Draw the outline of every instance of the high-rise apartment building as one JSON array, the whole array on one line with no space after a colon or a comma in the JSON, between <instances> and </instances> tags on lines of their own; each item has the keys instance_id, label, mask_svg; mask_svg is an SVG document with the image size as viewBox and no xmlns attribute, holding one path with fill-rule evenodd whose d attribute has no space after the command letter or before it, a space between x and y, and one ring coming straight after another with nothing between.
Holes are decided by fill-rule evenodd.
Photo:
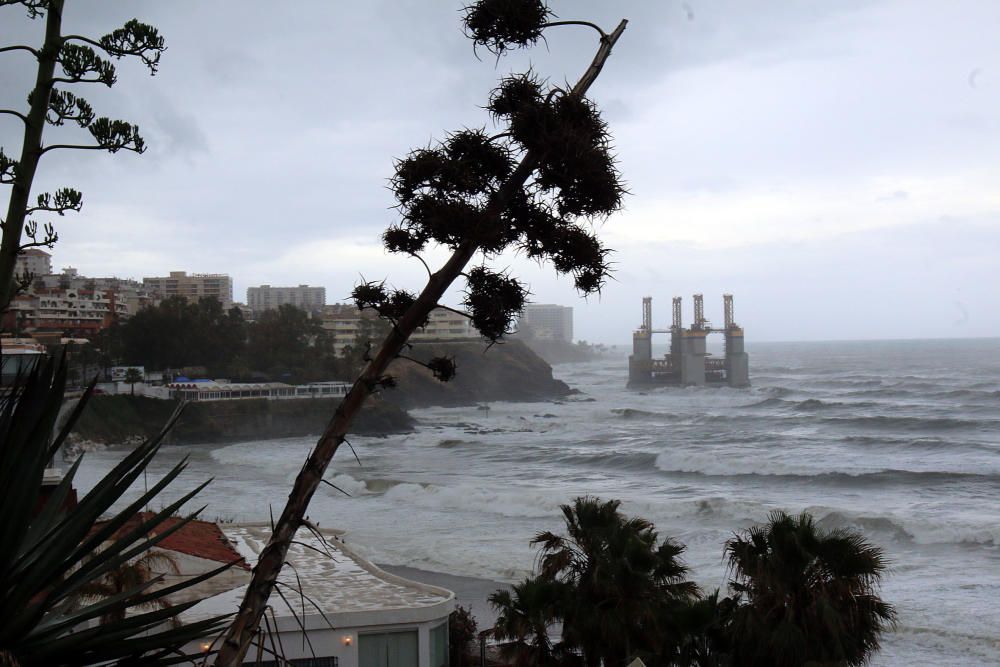
<instances>
[{"instance_id":1,"label":"high-rise apartment building","mask_svg":"<svg viewBox=\"0 0 1000 667\"><path fill-rule=\"evenodd\" d=\"M21 276L26 272L37 277L43 276L51 273L51 255L37 248L29 248L20 253L16 259L15 270L16 276Z\"/></svg>"},{"instance_id":2,"label":"high-rise apartment building","mask_svg":"<svg viewBox=\"0 0 1000 667\"><path fill-rule=\"evenodd\" d=\"M231 277L225 274L193 274L189 275L183 271L173 271L166 277L143 277L143 285L157 292L161 298L169 298L175 296L182 296L190 302L196 302L203 297L213 297L220 301L224 310L229 310L233 304L233 290Z\"/></svg>"},{"instance_id":3,"label":"high-rise apartment building","mask_svg":"<svg viewBox=\"0 0 1000 667\"><path fill-rule=\"evenodd\" d=\"M573 307L550 304L527 304L519 321L519 329L535 338L542 340L561 340L567 342L573 342ZM523 331L528 328L531 331Z\"/></svg>"},{"instance_id":4,"label":"high-rise apartment building","mask_svg":"<svg viewBox=\"0 0 1000 667\"><path fill-rule=\"evenodd\" d=\"M292 305L311 312L321 312L325 306L326 292L325 287L313 287L306 285L300 285L296 287L274 287L267 284L256 287L248 287L247 292L247 305L256 315L267 310L275 309L282 305Z\"/></svg>"}]
</instances>

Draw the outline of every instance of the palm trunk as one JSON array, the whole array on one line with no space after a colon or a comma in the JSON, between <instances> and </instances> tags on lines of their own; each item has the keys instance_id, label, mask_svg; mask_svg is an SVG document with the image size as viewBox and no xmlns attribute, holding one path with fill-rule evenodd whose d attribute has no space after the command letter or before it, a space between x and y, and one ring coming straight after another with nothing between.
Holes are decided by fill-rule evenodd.
<instances>
[{"instance_id":1,"label":"palm trunk","mask_svg":"<svg viewBox=\"0 0 1000 667\"><path fill-rule=\"evenodd\" d=\"M284 509L255 568L240 608L221 645L214 664L219 667L235 667L243 662L277 579L296 531L301 525L310 501L335 453L343 441L355 417L391 362L395 359L411 335L424 321L479 249L474 241L466 241L459 246L444 266L430 277L419 297L387 335L374 359L370 361L340 404L325 431L308 457L296 479ZM539 156L528 151L506 184L501 187L491 207L492 218L497 221L511 196L524 185L537 165ZM624 19L602 43L590 66L573 89L572 94L583 95L598 76L615 43L626 27Z\"/></svg>"},{"instance_id":2,"label":"palm trunk","mask_svg":"<svg viewBox=\"0 0 1000 667\"><path fill-rule=\"evenodd\" d=\"M21 154L12 188L0 246L0 313L7 309L14 295L14 271L25 223L28 202L37 166L42 153L42 135L50 96L53 86L54 69L62 45L61 24L64 0L49 0L46 15L45 41L39 53L36 81L24 130Z\"/></svg>"}]
</instances>

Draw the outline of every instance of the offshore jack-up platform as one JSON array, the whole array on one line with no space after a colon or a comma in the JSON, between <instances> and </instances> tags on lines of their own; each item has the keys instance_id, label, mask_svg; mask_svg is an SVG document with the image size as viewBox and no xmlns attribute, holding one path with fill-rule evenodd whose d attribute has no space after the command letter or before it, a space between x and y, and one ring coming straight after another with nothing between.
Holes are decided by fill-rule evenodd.
<instances>
[{"instance_id":1,"label":"offshore jack-up platform","mask_svg":"<svg viewBox=\"0 0 1000 667\"><path fill-rule=\"evenodd\" d=\"M723 295L725 324L723 329L712 328L704 316L703 298L701 294L694 294L694 322L690 328L682 328L681 297L673 297L672 324L669 329L654 329L652 325L652 297L643 298L642 325L633 333L633 352L629 359L629 388L655 385L748 387L749 383L748 356L744 349L744 331L733 319L733 297L729 294ZM725 358L712 357L706 350L706 339L710 333L723 333ZM670 348L665 357L654 359L652 355L652 334L670 334Z\"/></svg>"}]
</instances>

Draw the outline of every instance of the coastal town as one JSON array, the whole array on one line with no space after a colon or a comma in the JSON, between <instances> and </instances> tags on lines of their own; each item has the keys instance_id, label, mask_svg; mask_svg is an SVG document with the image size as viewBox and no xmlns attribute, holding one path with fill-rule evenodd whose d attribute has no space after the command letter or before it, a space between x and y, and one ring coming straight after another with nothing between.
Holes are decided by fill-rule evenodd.
<instances>
[{"instance_id":1,"label":"coastal town","mask_svg":"<svg viewBox=\"0 0 1000 667\"><path fill-rule=\"evenodd\" d=\"M1000 665L1000 401L1000 294L994 284L1000 244L998 84L1000 5L996 0L819 2L472 0L346 2L0 0L0 513L0 667L832 667Z\"/></svg>"},{"instance_id":2,"label":"coastal town","mask_svg":"<svg viewBox=\"0 0 1000 667\"><path fill-rule=\"evenodd\" d=\"M127 392L153 397L204 400L255 397L343 396L345 376L293 386L278 382L235 384L227 382L223 392L206 374L210 368L183 368L171 369L152 367L147 359L112 357L96 348L109 329L126 325L135 314L174 298L196 305L204 298L217 302L223 311L252 324L264 314L287 306L297 309L314 324L333 354L340 355L366 335L375 344L378 314L349 303L327 303L325 287L304 285L280 287L265 284L247 288L245 302L234 301L232 276L222 273L203 274L172 270L167 276L132 278L82 276L73 266L54 271L51 253L32 247L17 257L16 274L25 278L26 288L15 296L3 317L0 343L3 347L4 376L12 376L23 362L51 347L70 345L70 354L96 355L102 358L99 390L110 393ZM516 325L516 336L537 345L570 348L573 342L573 307L550 304L526 304ZM426 323L411 335L412 342L483 342L466 312L443 307L432 310ZM132 370L131 382L126 385L126 375ZM95 377L80 378L81 385Z\"/></svg>"}]
</instances>

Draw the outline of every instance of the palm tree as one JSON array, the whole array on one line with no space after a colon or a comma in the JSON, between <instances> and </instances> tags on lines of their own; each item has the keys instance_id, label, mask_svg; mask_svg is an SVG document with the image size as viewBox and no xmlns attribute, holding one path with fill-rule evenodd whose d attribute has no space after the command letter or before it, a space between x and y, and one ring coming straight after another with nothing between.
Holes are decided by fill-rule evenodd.
<instances>
[{"instance_id":1,"label":"palm tree","mask_svg":"<svg viewBox=\"0 0 1000 667\"><path fill-rule=\"evenodd\" d=\"M514 667L553 666L570 664L575 656L568 652L562 642L553 643L549 635L550 628L557 623L558 611L563 605L568 592L565 585L538 577L526 579L519 584L513 585L510 590L502 589L491 594L488 600L499 614L492 631L493 636L502 642L501 652L504 659L509 660Z\"/></svg>"},{"instance_id":2,"label":"palm tree","mask_svg":"<svg viewBox=\"0 0 1000 667\"><path fill-rule=\"evenodd\" d=\"M79 598L96 602L132 591L137 591L164 574L181 575L176 558L167 552L156 550L150 550L137 559L123 563L118 567L108 571L103 578L90 582L79 589ZM172 603L166 598L159 598L143 600L139 595L126 596L125 601L133 603L134 609L168 609ZM118 605L100 618L102 623L124 620L127 607ZM179 627L175 616L170 623L175 627Z\"/></svg>"},{"instance_id":3,"label":"palm tree","mask_svg":"<svg viewBox=\"0 0 1000 667\"><path fill-rule=\"evenodd\" d=\"M134 397L134 385L139 382L143 382L143 373L136 367L129 367L126 372L123 381L129 384L131 390L130 394Z\"/></svg>"},{"instance_id":4,"label":"palm tree","mask_svg":"<svg viewBox=\"0 0 1000 667\"><path fill-rule=\"evenodd\" d=\"M574 591L561 611L564 641L582 651L588 665L625 665L639 653L658 652L663 649L663 637L677 634L669 627L671 615L663 613L665 609L695 600L699 592L696 585L684 579L687 569L679 558L685 547L669 539L660 540L651 522L639 517L626 517L619 510L620 500L603 501L589 496L575 499L572 504L562 506L567 536L544 532L537 535L531 544L541 545L539 560L541 578L564 583Z\"/></svg>"},{"instance_id":5,"label":"palm tree","mask_svg":"<svg viewBox=\"0 0 1000 667\"><path fill-rule=\"evenodd\" d=\"M792 517L783 512L772 512L766 525L750 528L727 542L725 551L732 577L730 588L735 594L736 605L730 629L734 663L743 665L796 666L808 663L864 665L879 648L882 633L895 626L896 613L893 607L878 596L879 583L887 565L882 550L866 542L861 534L847 528L826 532L818 528L809 514Z\"/></svg>"}]
</instances>

